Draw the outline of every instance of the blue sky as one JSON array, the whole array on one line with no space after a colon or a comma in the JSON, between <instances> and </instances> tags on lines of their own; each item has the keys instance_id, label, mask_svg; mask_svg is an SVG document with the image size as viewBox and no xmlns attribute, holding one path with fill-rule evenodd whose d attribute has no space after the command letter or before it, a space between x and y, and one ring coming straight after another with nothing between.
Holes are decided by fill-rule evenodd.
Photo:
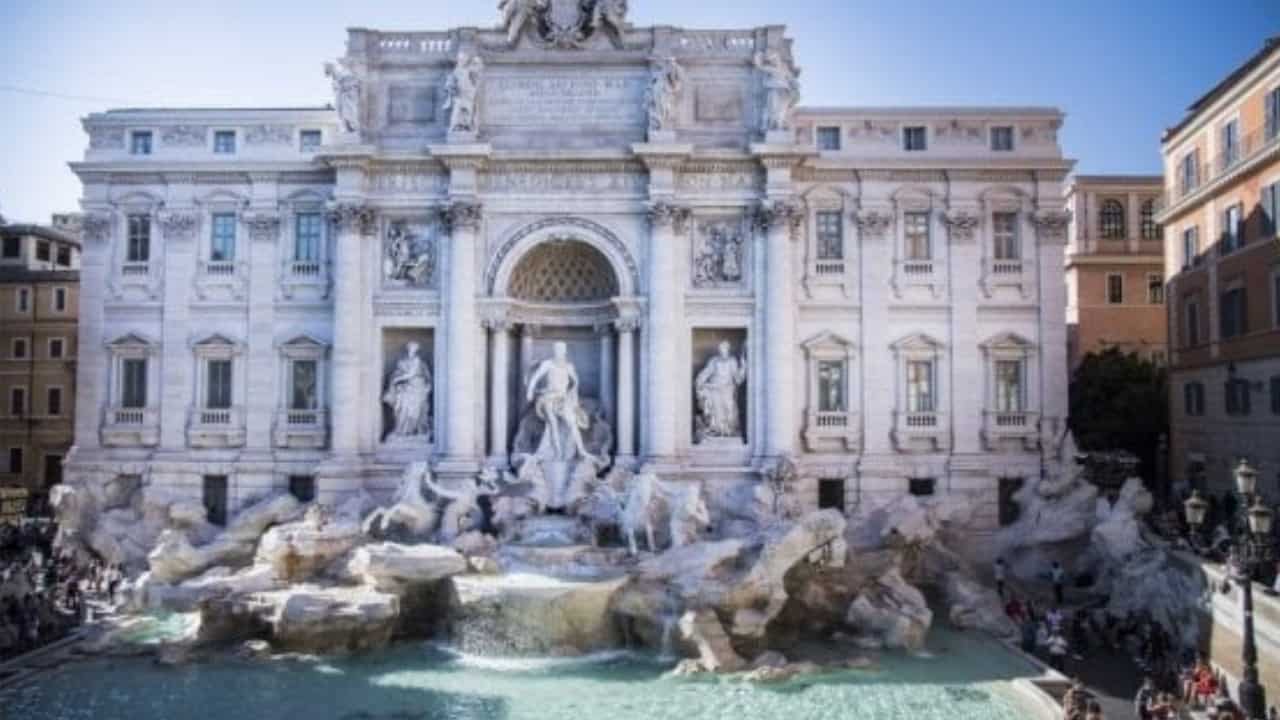
<instances>
[{"instance_id":1,"label":"blue sky","mask_svg":"<svg viewBox=\"0 0 1280 720\"><path fill-rule=\"evenodd\" d=\"M1280 30L1280 0L1075 0L1071 2L940 0L865 2L861 0L631 0L632 23L717 27L788 24L803 71L805 105L1055 105L1068 113L1061 140L1082 173L1157 173L1160 132L1179 118L1186 106ZM333 0L281 3L252 0L188 1L124 0L4 0L0 5L0 211L11 220L46 221L50 212L76 209L80 186L65 164L80 157L87 140L78 123L84 114L114 106L283 106L324 104L330 98L321 63L343 52L344 28L431 29L496 23L496 0L381 0L367 3ZM12 87L76 98L13 92Z\"/></svg>"}]
</instances>

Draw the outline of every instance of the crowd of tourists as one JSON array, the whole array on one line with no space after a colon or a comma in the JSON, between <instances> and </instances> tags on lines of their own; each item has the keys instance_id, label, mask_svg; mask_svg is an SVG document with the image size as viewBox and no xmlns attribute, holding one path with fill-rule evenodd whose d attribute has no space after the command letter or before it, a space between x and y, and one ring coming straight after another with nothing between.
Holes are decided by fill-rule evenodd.
<instances>
[{"instance_id":1,"label":"crowd of tourists","mask_svg":"<svg viewBox=\"0 0 1280 720\"><path fill-rule=\"evenodd\" d=\"M18 525L0 525L0 661L63 638L88 618L90 600L112 601L124 577L123 569L94 559L87 561L69 554L55 554L53 542L57 527L51 522L35 520Z\"/></svg>"}]
</instances>

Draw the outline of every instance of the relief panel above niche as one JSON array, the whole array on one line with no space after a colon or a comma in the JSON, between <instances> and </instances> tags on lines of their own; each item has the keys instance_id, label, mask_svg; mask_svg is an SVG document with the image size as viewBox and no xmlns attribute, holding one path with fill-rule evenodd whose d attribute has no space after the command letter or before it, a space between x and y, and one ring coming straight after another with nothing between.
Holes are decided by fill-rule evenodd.
<instances>
[{"instance_id":1,"label":"relief panel above niche","mask_svg":"<svg viewBox=\"0 0 1280 720\"><path fill-rule=\"evenodd\" d=\"M434 122L436 117L436 88L432 86L393 84L388 87L387 96L387 124L391 126L411 124L429 124Z\"/></svg>"},{"instance_id":2,"label":"relief panel above niche","mask_svg":"<svg viewBox=\"0 0 1280 720\"><path fill-rule=\"evenodd\" d=\"M741 86L721 83L705 83L697 86L695 92L695 119L698 124L705 123L720 125L729 124L736 125L743 124L745 116L745 92Z\"/></svg>"}]
</instances>

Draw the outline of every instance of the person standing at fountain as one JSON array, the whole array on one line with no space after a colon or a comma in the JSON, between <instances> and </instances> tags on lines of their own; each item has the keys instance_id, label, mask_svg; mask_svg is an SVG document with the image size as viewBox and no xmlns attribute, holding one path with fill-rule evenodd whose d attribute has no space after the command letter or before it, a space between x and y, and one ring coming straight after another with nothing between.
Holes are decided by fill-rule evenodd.
<instances>
[{"instance_id":1,"label":"person standing at fountain","mask_svg":"<svg viewBox=\"0 0 1280 720\"><path fill-rule=\"evenodd\" d=\"M1065 571L1059 561L1054 560L1050 569L1050 578L1053 585L1055 604L1061 606L1064 602L1064 593Z\"/></svg>"},{"instance_id":2,"label":"person standing at fountain","mask_svg":"<svg viewBox=\"0 0 1280 720\"><path fill-rule=\"evenodd\" d=\"M566 444L585 460L595 462L596 458L586 450L580 429L588 425L587 416L579 404L578 393L580 385L574 364L567 359L567 345L562 341L553 344L553 357L543 361L537 368L528 383L527 400L535 403L536 414L545 424L542 440L539 444L539 455L544 446L549 446L554 459L571 459L572 457L561 457ZM544 378L546 382L542 390L537 389Z\"/></svg>"},{"instance_id":3,"label":"person standing at fountain","mask_svg":"<svg viewBox=\"0 0 1280 720\"><path fill-rule=\"evenodd\" d=\"M419 343L410 341L405 348L404 354L389 377L383 400L392 410L394 421L390 437L402 438L429 434L430 420L428 409L431 390L431 376L426 364L419 355Z\"/></svg>"},{"instance_id":4,"label":"person standing at fountain","mask_svg":"<svg viewBox=\"0 0 1280 720\"><path fill-rule=\"evenodd\" d=\"M1003 557L998 557L995 561L993 569L994 580L995 580L997 592L1003 602L1005 594L1006 569Z\"/></svg>"}]
</instances>

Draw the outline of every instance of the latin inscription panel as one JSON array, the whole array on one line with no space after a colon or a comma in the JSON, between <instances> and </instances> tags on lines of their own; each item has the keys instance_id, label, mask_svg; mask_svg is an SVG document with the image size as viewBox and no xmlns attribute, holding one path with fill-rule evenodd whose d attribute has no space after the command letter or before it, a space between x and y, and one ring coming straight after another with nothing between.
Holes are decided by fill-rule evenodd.
<instances>
[{"instance_id":1,"label":"latin inscription panel","mask_svg":"<svg viewBox=\"0 0 1280 720\"><path fill-rule=\"evenodd\" d=\"M511 73L494 73L485 77L481 112L484 125L557 129L569 127L630 128L643 126L645 121L643 102L647 75L643 72L608 71L602 72L584 68L578 72L546 71Z\"/></svg>"}]
</instances>

